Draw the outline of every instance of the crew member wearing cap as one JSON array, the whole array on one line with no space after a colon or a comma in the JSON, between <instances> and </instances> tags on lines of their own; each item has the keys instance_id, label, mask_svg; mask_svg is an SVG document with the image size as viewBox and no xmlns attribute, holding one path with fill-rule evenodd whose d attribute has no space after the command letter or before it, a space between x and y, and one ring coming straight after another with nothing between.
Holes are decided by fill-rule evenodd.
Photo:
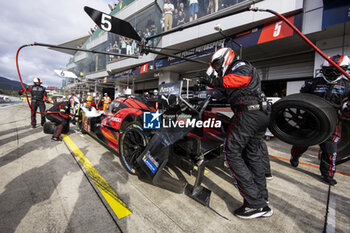
<instances>
[{"instance_id":1,"label":"crew member wearing cap","mask_svg":"<svg viewBox=\"0 0 350 233\"><path fill-rule=\"evenodd\" d=\"M87 93L86 105L89 110L91 110L92 102L92 97L90 93Z\"/></svg>"},{"instance_id":2,"label":"crew member wearing cap","mask_svg":"<svg viewBox=\"0 0 350 233\"><path fill-rule=\"evenodd\" d=\"M102 100L103 102L103 111L105 111L108 107L111 102L111 98L109 97L107 93L104 93L104 96Z\"/></svg>"}]
</instances>

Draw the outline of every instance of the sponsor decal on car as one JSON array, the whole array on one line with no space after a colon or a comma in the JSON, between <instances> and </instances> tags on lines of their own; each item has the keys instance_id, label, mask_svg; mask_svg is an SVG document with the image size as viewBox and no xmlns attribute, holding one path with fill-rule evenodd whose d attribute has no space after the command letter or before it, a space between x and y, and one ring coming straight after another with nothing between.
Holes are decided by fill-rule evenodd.
<instances>
[{"instance_id":1,"label":"sponsor decal on car","mask_svg":"<svg viewBox=\"0 0 350 233\"><path fill-rule=\"evenodd\" d=\"M116 122L121 123L123 119L121 118L116 117L112 117L111 120Z\"/></svg>"},{"instance_id":2,"label":"sponsor decal on car","mask_svg":"<svg viewBox=\"0 0 350 233\"><path fill-rule=\"evenodd\" d=\"M143 157L142 159L154 175L155 171L156 172L159 165L159 163L150 155L150 151L147 151L147 152Z\"/></svg>"}]
</instances>

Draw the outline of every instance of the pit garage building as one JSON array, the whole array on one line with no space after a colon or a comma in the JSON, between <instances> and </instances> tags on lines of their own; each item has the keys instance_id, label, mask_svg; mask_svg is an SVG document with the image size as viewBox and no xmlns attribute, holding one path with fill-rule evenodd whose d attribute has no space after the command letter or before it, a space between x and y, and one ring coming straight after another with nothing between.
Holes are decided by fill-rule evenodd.
<instances>
[{"instance_id":1,"label":"pit garage building","mask_svg":"<svg viewBox=\"0 0 350 233\"><path fill-rule=\"evenodd\" d=\"M242 48L242 58L249 61L257 67L263 81L263 88L267 96L278 95L283 96L298 92L304 80L312 78L324 60L300 38L290 27L270 13L264 12L247 12L226 17L195 26L150 40L148 46L157 47L159 51L180 55L208 62L212 53L223 45L224 37L234 39L235 43L228 43L238 54ZM103 31L99 28L91 29L90 36L64 43L65 46L73 46L102 51L108 51L140 56L138 59L126 58L82 52L72 53L72 57L67 65L67 70L74 72L79 78L67 83L64 88L69 91L75 91L82 94L88 92L108 92L110 96L116 96L125 92L140 93L157 89L159 83L185 79L190 79L190 86L208 69L206 65L181 60L153 54L140 54L138 44L134 41L127 38ZM199 10L196 19L190 20L187 1L172 1L176 10L173 14L173 28L177 27L178 13L183 8L179 3L184 2L185 24L187 25L221 15L233 10L242 8L248 5L260 8L271 9L285 16L327 55L341 54L350 55L350 2L341 0L237 0L219 0L219 5L212 8L208 7L209 0L199 0ZM110 15L130 22L141 37L147 37L164 32L164 21L162 17L164 2L160 0L125 0L119 2L115 7L110 5ZM214 29L214 25L220 25L222 33Z\"/></svg>"}]
</instances>

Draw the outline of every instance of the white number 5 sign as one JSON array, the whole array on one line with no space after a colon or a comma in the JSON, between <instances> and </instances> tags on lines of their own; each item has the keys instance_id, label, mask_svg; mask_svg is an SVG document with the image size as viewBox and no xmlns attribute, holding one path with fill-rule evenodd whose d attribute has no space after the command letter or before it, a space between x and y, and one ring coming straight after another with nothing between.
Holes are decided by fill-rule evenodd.
<instances>
[{"instance_id":1,"label":"white number 5 sign","mask_svg":"<svg viewBox=\"0 0 350 233\"><path fill-rule=\"evenodd\" d=\"M101 21L101 28L106 31L110 31L112 28L111 19L112 19L110 15L102 14Z\"/></svg>"},{"instance_id":2,"label":"white number 5 sign","mask_svg":"<svg viewBox=\"0 0 350 233\"><path fill-rule=\"evenodd\" d=\"M275 24L275 28L273 33L273 37L278 37L280 34L282 25L282 21L280 21Z\"/></svg>"}]
</instances>

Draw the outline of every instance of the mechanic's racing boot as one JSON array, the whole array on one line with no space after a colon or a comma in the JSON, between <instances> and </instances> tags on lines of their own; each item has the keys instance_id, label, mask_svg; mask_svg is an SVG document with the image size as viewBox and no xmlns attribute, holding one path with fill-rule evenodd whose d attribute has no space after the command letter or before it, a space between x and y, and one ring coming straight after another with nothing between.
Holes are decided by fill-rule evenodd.
<instances>
[{"instance_id":1,"label":"mechanic's racing boot","mask_svg":"<svg viewBox=\"0 0 350 233\"><path fill-rule=\"evenodd\" d=\"M56 137L52 136L51 140L54 141L62 141L62 138L58 137Z\"/></svg>"},{"instance_id":2,"label":"mechanic's racing boot","mask_svg":"<svg viewBox=\"0 0 350 233\"><path fill-rule=\"evenodd\" d=\"M335 186L337 183L337 181L332 177L322 175L322 180L328 184L332 186Z\"/></svg>"},{"instance_id":3,"label":"mechanic's racing boot","mask_svg":"<svg viewBox=\"0 0 350 233\"><path fill-rule=\"evenodd\" d=\"M265 176L266 180L272 180L273 178L271 173L266 173Z\"/></svg>"},{"instance_id":4,"label":"mechanic's racing boot","mask_svg":"<svg viewBox=\"0 0 350 233\"><path fill-rule=\"evenodd\" d=\"M262 208L257 208L257 209L246 207L244 205L234 211L234 214L238 217L244 219L252 219L262 217L266 214L267 216L265 217L269 217L272 216L273 211L267 206ZM271 211L272 211L272 213L268 213Z\"/></svg>"},{"instance_id":5,"label":"mechanic's racing boot","mask_svg":"<svg viewBox=\"0 0 350 233\"><path fill-rule=\"evenodd\" d=\"M263 215L260 217L271 217L273 214L273 210L268 206L267 206L262 209L268 211Z\"/></svg>"},{"instance_id":6,"label":"mechanic's racing boot","mask_svg":"<svg viewBox=\"0 0 350 233\"><path fill-rule=\"evenodd\" d=\"M298 167L299 163L299 159L295 158L292 157L294 156L291 156L290 161L291 166L296 167Z\"/></svg>"}]
</instances>

